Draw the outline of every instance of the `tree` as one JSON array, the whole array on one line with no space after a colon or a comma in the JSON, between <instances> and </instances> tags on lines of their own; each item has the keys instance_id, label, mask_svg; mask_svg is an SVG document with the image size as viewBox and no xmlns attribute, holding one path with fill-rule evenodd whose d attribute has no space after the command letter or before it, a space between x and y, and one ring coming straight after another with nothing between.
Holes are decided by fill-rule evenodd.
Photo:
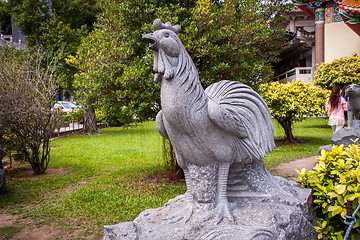
<instances>
[{"instance_id":1,"label":"tree","mask_svg":"<svg viewBox=\"0 0 360 240\"><path fill-rule=\"evenodd\" d=\"M106 122L111 125L121 125L136 121L142 121L154 117L159 105L155 103L159 98L159 87L152 83L152 55L142 38L145 32L150 30L153 19L154 13L160 7L171 16L176 12L176 8L172 6L173 14L165 7L172 4L168 1L131 1L117 2L105 0L98 3L101 12L94 29L83 42L78 51L76 57L69 57L67 62L78 69L74 82L78 95L82 100L82 104L88 112L94 113L95 109L99 109L104 113ZM95 124L90 125L90 130Z\"/></svg>"},{"instance_id":2,"label":"tree","mask_svg":"<svg viewBox=\"0 0 360 240\"><path fill-rule=\"evenodd\" d=\"M83 38L93 29L93 25L96 20L96 16L99 10L95 7L96 0L59 0L55 1L43 0L12 0L8 4L16 22L22 33L27 36L27 46L31 47L40 46L50 52L55 53L61 50L63 53L63 58L75 53ZM60 59L61 68L58 72L58 85L62 88L67 90L71 96L75 94L72 85L72 68L65 64L64 59Z\"/></svg>"},{"instance_id":3,"label":"tree","mask_svg":"<svg viewBox=\"0 0 360 240\"><path fill-rule=\"evenodd\" d=\"M11 15L6 3L7 2L0 1L0 34L9 35L11 34Z\"/></svg>"},{"instance_id":4,"label":"tree","mask_svg":"<svg viewBox=\"0 0 360 240\"><path fill-rule=\"evenodd\" d=\"M63 41L68 45L75 44L72 43L73 39L68 39L58 32L59 37L53 36L52 38L46 37L51 29L51 27L57 26L58 28L54 30L59 32L59 27L66 29L66 28L74 30L84 28L86 28L87 32L91 31L93 24L96 20L97 9L95 6L96 0L59 0L55 1L45 0L13 0L9 2L9 7L18 27L19 27L22 33L27 36L27 42L28 46L41 45L44 47L52 47L54 41L59 40Z\"/></svg>"},{"instance_id":5,"label":"tree","mask_svg":"<svg viewBox=\"0 0 360 240\"><path fill-rule=\"evenodd\" d=\"M290 7L286 2L280 1L255 1L257 0L219 1L203 0L197 2L196 6L191 10L191 20L186 19L182 25L184 31L182 35L185 47L189 53L199 71L199 75L204 87L223 79L238 81L245 83L249 85L254 85L268 81L273 75L271 63L276 62L279 51L285 46L285 19L281 13Z\"/></svg>"},{"instance_id":6,"label":"tree","mask_svg":"<svg viewBox=\"0 0 360 240\"><path fill-rule=\"evenodd\" d=\"M13 15L17 25L25 36L27 36L27 41L32 47L37 41L43 32L41 30L45 24L50 20L51 16L51 6L49 1L41 0L11 0L13 1L8 1L9 7L11 10L11 14Z\"/></svg>"},{"instance_id":7,"label":"tree","mask_svg":"<svg viewBox=\"0 0 360 240\"><path fill-rule=\"evenodd\" d=\"M55 53L60 50L63 52L62 57L59 61L59 69L57 72L57 83L60 88L66 90L72 97L77 98L76 92L74 91L73 82L74 69L66 63L64 59L70 55L74 55L83 37L87 36L92 29L99 9L95 6L96 0L59 0L55 1L41 0L14 0L9 2L11 11L21 32L27 36L27 46L31 47L40 46L50 53ZM94 113L85 110L86 119L94 119ZM96 123L90 122L90 126L96 126ZM89 126L89 121L85 121L85 126Z\"/></svg>"},{"instance_id":8,"label":"tree","mask_svg":"<svg viewBox=\"0 0 360 240\"><path fill-rule=\"evenodd\" d=\"M107 122L112 125L121 125L136 121L140 121L153 117L158 110L159 88L153 84L152 61L153 56L142 39L143 34L152 31L152 23L156 18L178 24L183 28L179 35L198 69L205 87L212 83L225 79L240 81L252 84L268 80L271 74L270 62L276 61L277 50L284 46L284 19L278 14L288 6L280 1L258 1L252 0L240 1L212 1L208 0L196 1L134 1L115 1L103 0L98 3L100 14L94 29L79 48L76 56L68 58L68 63L77 68L78 72L75 78L76 86L80 97L89 109L100 109L104 112Z\"/></svg>"},{"instance_id":9,"label":"tree","mask_svg":"<svg viewBox=\"0 0 360 240\"><path fill-rule=\"evenodd\" d=\"M338 85L343 86L347 84L359 84L360 74L360 57L357 53L352 56L344 57L335 60L329 63L322 63L318 68L314 76L315 78L314 83L319 86L330 90L333 86Z\"/></svg>"},{"instance_id":10,"label":"tree","mask_svg":"<svg viewBox=\"0 0 360 240\"><path fill-rule=\"evenodd\" d=\"M296 141L292 132L292 124L297 121L302 121L305 117L316 116L326 114L325 105L327 96L329 95L329 91L317 87L311 83L306 83L299 81L285 83L273 82L259 85L258 91L269 107L271 115L277 120L284 130L287 141L292 142Z\"/></svg>"},{"instance_id":11,"label":"tree","mask_svg":"<svg viewBox=\"0 0 360 240\"><path fill-rule=\"evenodd\" d=\"M56 112L51 111L54 101L57 91L56 81L54 78L54 73L56 69L57 61L60 55L55 59L49 56L41 50L29 50L27 49L17 50L11 47L3 46L0 49L0 140L0 145L7 148L9 143L11 148L15 148L23 153L37 175L45 172L50 160L50 139L57 125Z\"/></svg>"}]
</instances>

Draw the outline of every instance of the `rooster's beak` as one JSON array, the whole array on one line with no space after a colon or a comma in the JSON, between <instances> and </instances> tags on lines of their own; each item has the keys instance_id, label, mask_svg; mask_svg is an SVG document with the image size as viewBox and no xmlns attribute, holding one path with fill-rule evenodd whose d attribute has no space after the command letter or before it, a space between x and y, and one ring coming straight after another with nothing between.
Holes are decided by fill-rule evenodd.
<instances>
[{"instance_id":1,"label":"rooster's beak","mask_svg":"<svg viewBox=\"0 0 360 240\"><path fill-rule=\"evenodd\" d=\"M145 35L144 34L143 38L145 41L149 43L149 48L152 50L156 51L157 49L157 41L154 35L152 34L154 33L150 33Z\"/></svg>"}]
</instances>

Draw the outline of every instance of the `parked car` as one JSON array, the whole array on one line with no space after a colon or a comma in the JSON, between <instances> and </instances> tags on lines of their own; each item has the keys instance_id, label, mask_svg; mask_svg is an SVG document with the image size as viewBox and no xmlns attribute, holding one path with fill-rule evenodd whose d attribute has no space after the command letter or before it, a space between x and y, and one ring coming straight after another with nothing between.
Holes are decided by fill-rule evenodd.
<instances>
[{"instance_id":1,"label":"parked car","mask_svg":"<svg viewBox=\"0 0 360 240\"><path fill-rule=\"evenodd\" d=\"M68 101L59 101L56 103L55 104L53 108L56 109L61 109L62 112L67 113L72 110L78 110L80 107L76 105L75 104Z\"/></svg>"}]
</instances>

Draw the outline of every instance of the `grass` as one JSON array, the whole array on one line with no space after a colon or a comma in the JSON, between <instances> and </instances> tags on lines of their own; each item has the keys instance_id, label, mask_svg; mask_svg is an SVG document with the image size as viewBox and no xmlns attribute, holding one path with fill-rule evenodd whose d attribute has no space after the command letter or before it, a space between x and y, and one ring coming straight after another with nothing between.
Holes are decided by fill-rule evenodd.
<instances>
[{"instance_id":1,"label":"grass","mask_svg":"<svg viewBox=\"0 0 360 240\"><path fill-rule=\"evenodd\" d=\"M9 239L10 239L17 233L21 231L21 228L16 227L12 227L13 226L9 227L6 227L0 228L0 238L4 240Z\"/></svg>"},{"instance_id":2,"label":"grass","mask_svg":"<svg viewBox=\"0 0 360 240\"><path fill-rule=\"evenodd\" d=\"M293 133L294 137L303 141L303 143L300 143L289 145L278 146L274 151L270 153L263 159L266 167L268 168L272 168L284 162L288 162L297 159L316 155L320 146L331 144L332 131L330 127L327 125L327 121L323 118L308 118L301 122L295 123L293 127ZM284 132L279 124L274 120L273 120L275 139L280 139L285 138Z\"/></svg>"},{"instance_id":3,"label":"grass","mask_svg":"<svg viewBox=\"0 0 360 240\"><path fill-rule=\"evenodd\" d=\"M165 167L162 157L162 140L156 129L154 122L146 122L135 127L125 128L107 128L103 130L104 134L88 135L74 135L52 141L51 159L49 172L55 168L55 173L37 177L20 175L25 169L17 169L16 173L12 171L8 172L7 193L0 197L0 211L18 215L24 218L34 219L36 224L44 224L55 223L69 232L69 239L80 238L92 234L101 236L103 225L109 225L132 220L141 212L149 208L155 208L161 206L170 199L185 192L187 187L182 183L170 183L152 176L163 171ZM269 168L273 167L282 162L290 161L297 158L316 155L319 146L329 144L332 133L331 129L327 127L324 119L311 118L295 125L293 130L296 137L308 141L304 143L278 147L264 159L265 165ZM283 138L281 127L274 122L275 138Z\"/></svg>"}]
</instances>

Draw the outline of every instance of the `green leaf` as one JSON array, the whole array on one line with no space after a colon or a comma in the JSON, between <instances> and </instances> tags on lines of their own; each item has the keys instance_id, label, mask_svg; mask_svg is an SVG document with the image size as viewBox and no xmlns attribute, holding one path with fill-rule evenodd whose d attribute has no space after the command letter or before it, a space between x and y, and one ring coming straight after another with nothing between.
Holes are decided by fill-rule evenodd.
<instances>
[{"instance_id":1,"label":"green leaf","mask_svg":"<svg viewBox=\"0 0 360 240\"><path fill-rule=\"evenodd\" d=\"M343 207L339 206L335 205L337 206L330 206L328 209L329 213L330 211L333 217L334 216L341 213L342 212L342 208Z\"/></svg>"},{"instance_id":2,"label":"green leaf","mask_svg":"<svg viewBox=\"0 0 360 240\"><path fill-rule=\"evenodd\" d=\"M339 195L337 193L333 192L328 192L327 195L331 198L337 197Z\"/></svg>"},{"instance_id":3,"label":"green leaf","mask_svg":"<svg viewBox=\"0 0 360 240\"><path fill-rule=\"evenodd\" d=\"M346 191L346 187L348 186L345 185L339 185L335 187L336 191L338 194L342 194Z\"/></svg>"},{"instance_id":4,"label":"green leaf","mask_svg":"<svg viewBox=\"0 0 360 240\"><path fill-rule=\"evenodd\" d=\"M343 206L344 206L345 202L343 197L340 195L338 195L337 199L340 205Z\"/></svg>"}]
</instances>

